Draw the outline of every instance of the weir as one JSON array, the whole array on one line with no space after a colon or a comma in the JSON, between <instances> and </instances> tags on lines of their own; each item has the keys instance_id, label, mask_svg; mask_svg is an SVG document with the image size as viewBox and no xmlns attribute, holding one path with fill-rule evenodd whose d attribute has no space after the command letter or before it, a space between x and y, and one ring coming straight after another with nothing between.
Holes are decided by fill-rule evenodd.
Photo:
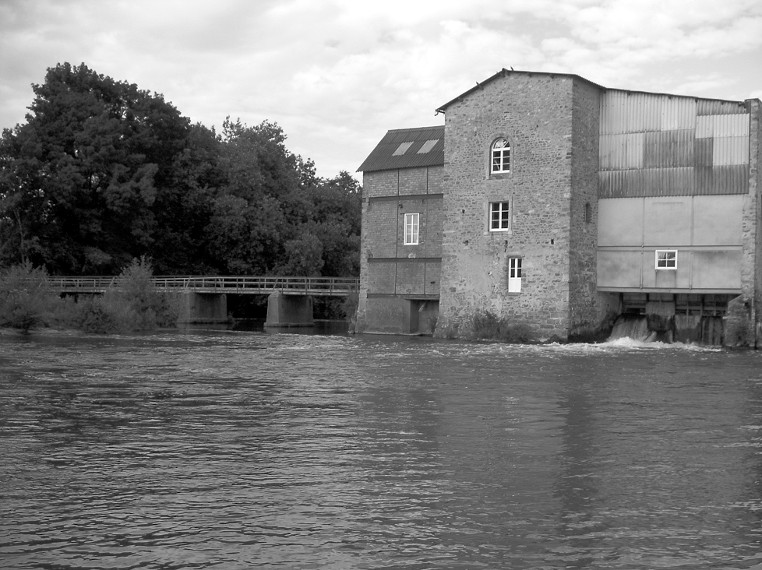
<instances>
[{"instance_id":1,"label":"weir","mask_svg":"<svg viewBox=\"0 0 762 570\"><path fill-rule=\"evenodd\" d=\"M609 340L613 340L628 337L638 341L649 342L678 342L687 344L694 343L709 345L722 345L724 337L724 324L722 316L683 315L679 314L663 319L656 319L648 315L640 315L624 314L619 316L614 325Z\"/></svg>"}]
</instances>

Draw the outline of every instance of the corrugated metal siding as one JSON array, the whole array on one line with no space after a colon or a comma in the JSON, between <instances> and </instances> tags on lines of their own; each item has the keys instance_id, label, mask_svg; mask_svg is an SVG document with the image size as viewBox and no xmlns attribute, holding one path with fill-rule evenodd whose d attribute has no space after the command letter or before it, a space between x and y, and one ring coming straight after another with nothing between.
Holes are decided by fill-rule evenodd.
<instances>
[{"instance_id":1,"label":"corrugated metal siding","mask_svg":"<svg viewBox=\"0 0 762 570\"><path fill-rule=\"evenodd\" d=\"M716 137L721 137L744 136L748 137L750 124L750 114L732 114L730 115L717 115L713 116L713 131L712 135Z\"/></svg>"},{"instance_id":2,"label":"corrugated metal siding","mask_svg":"<svg viewBox=\"0 0 762 570\"><path fill-rule=\"evenodd\" d=\"M601 148L600 164L602 169L610 170L629 169L635 169L642 168L644 156L643 150L644 140L644 133L624 133L622 134L607 134L601 135L600 150Z\"/></svg>"},{"instance_id":3,"label":"corrugated metal siding","mask_svg":"<svg viewBox=\"0 0 762 570\"><path fill-rule=\"evenodd\" d=\"M749 160L749 141L748 137L715 137L712 156L713 166L737 165L748 164Z\"/></svg>"},{"instance_id":4,"label":"corrugated metal siding","mask_svg":"<svg viewBox=\"0 0 762 570\"><path fill-rule=\"evenodd\" d=\"M697 116L710 115L739 114L748 114L748 110L743 102L702 99L697 99Z\"/></svg>"},{"instance_id":5,"label":"corrugated metal siding","mask_svg":"<svg viewBox=\"0 0 762 570\"><path fill-rule=\"evenodd\" d=\"M694 130L666 130L666 131L652 132L645 133L644 149L644 168L665 168L694 166Z\"/></svg>"},{"instance_id":6,"label":"corrugated metal siding","mask_svg":"<svg viewBox=\"0 0 762 570\"><path fill-rule=\"evenodd\" d=\"M604 93L601 99L601 108L599 156L600 161L599 192L601 197L683 196L688 195L732 194L748 192L749 138L749 115L743 102L714 101L676 96L611 90Z\"/></svg>"}]
</instances>

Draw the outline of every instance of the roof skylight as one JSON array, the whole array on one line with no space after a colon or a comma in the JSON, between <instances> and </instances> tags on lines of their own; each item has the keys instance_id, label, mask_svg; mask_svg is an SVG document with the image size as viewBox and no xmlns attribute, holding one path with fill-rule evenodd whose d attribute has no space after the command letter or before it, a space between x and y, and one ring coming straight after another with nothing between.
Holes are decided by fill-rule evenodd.
<instances>
[{"instance_id":1,"label":"roof skylight","mask_svg":"<svg viewBox=\"0 0 762 570\"><path fill-rule=\"evenodd\" d=\"M432 149L439 141L439 139L431 139L426 141L418 151L417 154L423 154L427 153L432 150Z\"/></svg>"},{"instance_id":2,"label":"roof skylight","mask_svg":"<svg viewBox=\"0 0 762 570\"><path fill-rule=\"evenodd\" d=\"M412 146L413 142L414 141L409 141L411 142L405 142L401 143L397 149L393 152L393 156L400 156L404 155L407 150Z\"/></svg>"}]
</instances>

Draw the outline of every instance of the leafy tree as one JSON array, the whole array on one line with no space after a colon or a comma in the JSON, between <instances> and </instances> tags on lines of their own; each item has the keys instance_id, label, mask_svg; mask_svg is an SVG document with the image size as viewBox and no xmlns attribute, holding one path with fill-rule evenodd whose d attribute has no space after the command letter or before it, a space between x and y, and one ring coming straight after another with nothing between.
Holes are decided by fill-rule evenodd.
<instances>
[{"instance_id":1,"label":"leafy tree","mask_svg":"<svg viewBox=\"0 0 762 570\"><path fill-rule=\"evenodd\" d=\"M35 268L28 262L0 270L0 326L16 328L26 332L32 329L45 324L53 305L57 298L55 294L49 287L47 272L41 268Z\"/></svg>"},{"instance_id":2,"label":"leafy tree","mask_svg":"<svg viewBox=\"0 0 762 570\"><path fill-rule=\"evenodd\" d=\"M33 86L35 96L24 124L3 131L0 141L0 266L30 262L60 274L114 274L139 256L148 255L157 271L164 274L191 273L354 275L359 274L360 186L346 171L331 179L318 178L314 163L286 149L286 135L277 123L266 121L252 127L226 118L219 135L200 124L193 125L159 95L152 94L131 84L100 75L83 64L74 67L66 62L48 70L44 84Z\"/></svg>"},{"instance_id":3,"label":"leafy tree","mask_svg":"<svg viewBox=\"0 0 762 570\"><path fill-rule=\"evenodd\" d=\"M58 273L109 273L150 248L155 240L157 229L155 209L157 198L174 180L176 158L187 146L190 123L159 95L139 90L136 85L116 81L90 70L86 65L72 66L67 63L48 69L44 84L32 86L36 95L24 124L3 132L0 148L0 205L4 231L13 237L14 251L3 252L7 258L30 259Z\"/></svg>"}]
</instances>

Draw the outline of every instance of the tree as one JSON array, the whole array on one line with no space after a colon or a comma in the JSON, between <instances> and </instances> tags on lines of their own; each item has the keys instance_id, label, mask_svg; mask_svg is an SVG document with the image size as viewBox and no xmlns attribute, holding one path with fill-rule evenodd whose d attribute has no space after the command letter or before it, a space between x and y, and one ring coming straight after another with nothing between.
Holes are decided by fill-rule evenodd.
<instances>
[{"instance_id":1,"label":"tree","mask_svg":"<svg viewBox=\"0 0 762 570\"><path fill-rule=\"evenodd\" d=\"M0 325L19 329L25 332L44 324L49 316L53 304L56 300L56 296L49 286L47 274L43 268L34 268L31 263L28 262L0 270Z\"/></svg>"},{"instance_id":2,"label":"tree","mask_svg":"<svg viewBox=\"0 0 762 570\"><path fill-rule=\"evenodd\" d=\"M133 84L115 81L91 70L84 64L75 67L65 63L49 69L43 85L34 85L35 98L26 117L27 122L3 133L0 143L0 207L4 233L12 236L13 251L2 252L5 259L30 259L58 273L112 273L131 259L148 251L156 240L157 224L155 205L168 186L176 181L175 168L178 156L188 145L189 121L159 95L140 90Z\"/></svg>"}]
</instances>

